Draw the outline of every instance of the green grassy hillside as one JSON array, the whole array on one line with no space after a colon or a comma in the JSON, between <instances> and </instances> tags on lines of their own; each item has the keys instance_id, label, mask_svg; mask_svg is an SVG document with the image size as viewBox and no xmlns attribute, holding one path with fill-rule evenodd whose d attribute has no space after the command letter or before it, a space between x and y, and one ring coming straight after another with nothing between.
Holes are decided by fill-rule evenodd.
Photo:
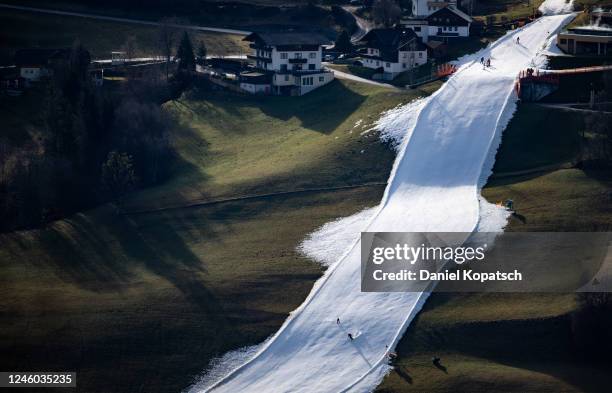
<instances>
[{"instance_id":1,"label":"green grassy hillside","mask_svg":"<svg viewBox=\"0 0 612 393\"><path fill-rule=\"evenodd\" d=\"M0 368L6 370L77 370L79 392L175 392L191 384L212 358L242 346L260 343L278 328L290 312L301 303L322 271L320 266L299 255L295 249L305 235L326 222L376 204L382 196L383 184L347 189L295 193L139 214L120 214L110 205L60 220L43 229L0 234ZM157 188L141 191L126 202L133 209L197 201L205 197L238 196L248 192L266 193L310 186L338 186L386 180L394 154L372 138L360 135L364 127L354 125L362 118L365 126L384 110L413 99L417 93L404 93L363 85L338 81L304 97L288 98L240 97L222 93L195 93L166 105L177 113L178 127L172 138L182 162L175 169L173 180Z\"/></svg>"},{"instance_id":2,"label":"green grassy hillside","mask_svg":"<svg viewBox=\"0 0 612 393\"><path fill-rule=\"evenodd\" d=\"M425 85L422 89L409 92L402 92L386 88L336 80L329 85L304 96L295 98L242 96L221 92L195 91L167 104L166 108L176 115L178 125L175 136L180 159L175 169L176 176L161 187L136 194L126 200L126 209L159 208L247 195L272 193L314 188L331 187L386 181L393 154L386 146L380 144L376 135L362 135L384 110L434 91L440 83Z\"/></svg>"}]
</instances>

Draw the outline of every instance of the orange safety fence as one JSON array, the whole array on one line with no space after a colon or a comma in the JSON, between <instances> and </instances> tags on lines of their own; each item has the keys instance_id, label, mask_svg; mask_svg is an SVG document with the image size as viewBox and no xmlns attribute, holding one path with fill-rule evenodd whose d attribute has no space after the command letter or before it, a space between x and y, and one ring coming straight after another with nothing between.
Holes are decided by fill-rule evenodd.
<instances>
[{"instance_id":1,"label":"orange safety fence","mask_svg":"<svg viewBox=\"0 0 612 393\"><path fill-rule=\"evenodd\" d=\"M437 66L436 75L441 78L442 77L448 76L456 72L457 68L457 66L453 64L447 63L445 63Z\"/></svg>"}]
</instances>

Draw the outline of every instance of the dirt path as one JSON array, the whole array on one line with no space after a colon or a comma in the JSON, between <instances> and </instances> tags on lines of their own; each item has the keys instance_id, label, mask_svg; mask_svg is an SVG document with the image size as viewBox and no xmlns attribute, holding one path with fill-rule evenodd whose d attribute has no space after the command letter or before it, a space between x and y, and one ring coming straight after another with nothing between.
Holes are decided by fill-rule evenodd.
<instances>
[{"instance_id":1,"label":"dirt path","mask_svg":"<svg viewBox=\"0 0 612 393\"><path fill-rule=\"evenodd\" d=\"M362 184L343 186L325 187L302 189L263 194L254 194L223 198L206 201L200 201L179 205L148 209L138 210L130 210L121 212L121 214L127 215L142 214L188 208L208 206L218 204L230 202L270 198L280 196L286 196L322 192L335 191L369 187L385 186L387 182L371 182Z\"/></svg>"}]
</instances>

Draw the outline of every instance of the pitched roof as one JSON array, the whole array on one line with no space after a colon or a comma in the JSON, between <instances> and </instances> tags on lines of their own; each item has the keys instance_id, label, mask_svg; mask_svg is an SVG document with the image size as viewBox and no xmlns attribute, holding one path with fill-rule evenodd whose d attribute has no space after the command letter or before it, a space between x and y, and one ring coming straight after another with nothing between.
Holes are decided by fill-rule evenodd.
<instances>
[{"instance_id":1,"label":"pitched roof","mask_svg":"<svg viewBox=\"0 0 612 393\"><path fill-rule=\"evenodd\" d=\"M244 38L243 41L260 42L270 46L282 46L305 45L315 45L317 46L332 43L329 39L322 35L317 33L280 32L273 32L269 33L253 33Z\"/></svg>"},{"instance_id":2,"label":"pitched roof","mask_svg":"<svg viewBox=\"0 0 612 393\"><path fill-rule=\"evenodd\" d=\"M458 18L462 20L462 24L466 25L472 22L474 20L465 13L454 7L448 6L449 7L444 7L434 12L427 17L427 20L433 25L456 25L455 21L449 19L449 22L445 22L446 19Z\"/></svg>"},{"instance_id":3,"label":"pitched roof","mask_svg":"<svg viewBox=\"0 0 612 393\"><path fill-rule=\"evenodd\" d=\"M473 22L473 18L458 8L454 6L449 6L448 8L457 15L469 22Z\"/></svg>"},{"instance_id":4,"label":"pitched roof","mask_svg":"<svg viewBox=\"0 0 612 393\"><path fill-rule=\"evenodd\" d=\"M23 49L15 51L14 62L18 67L29 66L44 66L53 60L67 60L70 56L70 49L66 48L61 48L57 49Z\"/></svg>"},{"instance_id":5,"label":"pitched roof","mask_svg":"<svg viewBox=\"0 0 612 393\"><path fill-rule=\"evenodd\" d=\"M370 30L359 42L364 43L369 47L380 49L382 61L398 62L398 51L403 50L422 51L426 50L420 39L412 29L406 28L383 28Z\"/></svg>"},{"instance_id":6,"label":"pitched roof","mask_svg":"<svg viewBox=\"0 0 612 393\"><path fill-rule=\"evenodd\" d=\"M359 42L363 42L372 45L399 48L408 42L417 37L412 29L394 28L379 28L370 30Z\"/></svg>"}]
</instances>

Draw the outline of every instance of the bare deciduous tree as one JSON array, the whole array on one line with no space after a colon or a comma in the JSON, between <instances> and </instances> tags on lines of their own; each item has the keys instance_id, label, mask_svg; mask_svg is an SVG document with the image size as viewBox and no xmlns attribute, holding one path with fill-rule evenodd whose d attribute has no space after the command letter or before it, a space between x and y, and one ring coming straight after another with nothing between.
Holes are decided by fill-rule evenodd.
<instances>
[{"instance_id":1,"label":"bare deciduous tree","mask_svg":"<svg viewBox=\"0 0 612 393\"><path fill-rule=\"evenodd\" d=\"M166 79L169 80L169 69L175 47L177 43L180 31L178 27L180 23L177 18L163 18L159 23L157 40L157 44L160 51L166 62Z\"/></svg>"},{"instance_id":2,"label":"bare deciduous tree","mask_svg":"<svg viewBox=\"0 0 612 393\"><path fill-rule=\"evenodd\" d=\"M398 22L401 16L401 9L397 1L393 0L376 0L373 6L372 12L375 23L387 27L391 27Z\"/></svg>"}]
</instances>

